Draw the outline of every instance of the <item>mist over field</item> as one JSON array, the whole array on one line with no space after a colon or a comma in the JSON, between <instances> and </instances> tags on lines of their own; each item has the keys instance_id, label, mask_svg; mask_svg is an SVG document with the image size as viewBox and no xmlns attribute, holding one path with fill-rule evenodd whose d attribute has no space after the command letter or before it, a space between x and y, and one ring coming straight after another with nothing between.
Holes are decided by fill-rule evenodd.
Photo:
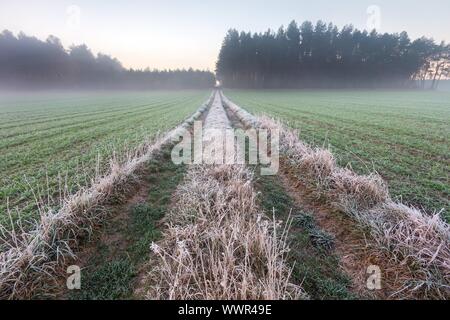
<instances>
[{"instance_id":1,"label":"mist over field","mask_svg":"<svg viewBox=\"0 0 450 320\"><path fill-rule=\"evenodd\" d=\"M379 0L376 6L365 0L328 1L281 0L277 1L134 1L39 1L0 1L0 300L152 300L151 310L172 317L210 318L231 314L281 317L281 311L305 311L301 300L318 300L325 305L311 311L327 310L328 300L450 300L450 25L448 0L417 2Z\"/></svg>"},{"instance_id":2,"label":"mist over field","mask_svg":"<svg viewBox=\"0 0 450 320\"><path fill-rule=\"evenodd\" d=\"M440 80L438 84L437 89L440 91L450 91L450 80ZM430 86L432 81L428 81L428 83L424 86Z\"/></svg>"},{"instance_id":3,"label":"mist over field","mask_svg":"<svg viewBox=\"0 0 450 320\"><path fill-rule=\"evenodd\" d=\"M293 20L286 29L282 25L277 32L269 30L263 33L240 32L234 29L229 30L223 42L217 63L217 75L225 87L240 88L399 88L425 88L425 80L431 80L430 89L436 89L440 80L449 78L450 72L450 46L444 43L436 44L434 40L423 37L412 41L407 32L395 33L379 33L375 30L369 31L355 29L351 24L339 29L336 25L319 20L316 24L306 21L299 25Z\"/></svg>"},{"instance_id":4,"label":"mist over field","mask_svg":"<svg viewBox=\"0 0 450 320\"><path fill-rule=\"evenodd\" d=\"M120 89L124 90L212 88L218 79L223 87L264 89L273 88L290 88L294 89L309 88L335 89L342 88L392 88L415 89L437 89L441 81L450 78L450 46L443 42L438 44L431 38L410 39L408 32L394 33L379 33L375 31L359 30L348 24L340 30L336 25L319 20L314 24L308 20L298 25L296 21L291 21L286 29L282 25L277 32L269 30L263 33L240 32L230 28L223 41L216 65L216 75L209 71L194 70L190 68L181 70L137 70L124 68L119 60L103 53L93 54L86 44L70 46L67 50L57 37L51 35L44 41L20 32L17 36L6 29L0 34L0 89Z\"/></svg>"},{"instance_id":5,"label":"mist over field","mask_svg":"<svg viewBox=\"0 0 450 320\"><path fill-rule=\"evenodd\" d=\"M68 50L64 48L59 39L50 35L45 42L33 37L21 33L17 36L6 30L0 33L0 89L18 90L37 89L108 89L135 90L158 89L179 89L210 88L214 86L215 80L212 72L189 69L183 70L141 70L125 69L118 60L108 55L100 53L95 56L86 45L71 46Z\"/></svg>"}]
</instances>

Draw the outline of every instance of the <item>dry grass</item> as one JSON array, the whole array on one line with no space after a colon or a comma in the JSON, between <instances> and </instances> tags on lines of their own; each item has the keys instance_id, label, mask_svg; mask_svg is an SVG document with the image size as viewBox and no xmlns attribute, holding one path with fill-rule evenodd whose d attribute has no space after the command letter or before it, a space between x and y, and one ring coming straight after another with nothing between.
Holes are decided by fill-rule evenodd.
<instances>
[{"instance_id":1,"label":"dry grass","mask_svg":"<svg viewBox=\"0 0 450 320\"><path fill-rule=\"evenodd\" d=\"M224 107L227 108L236 115L236 117L247 127L252 128L256 128L260 125L259 124L256 118L245 110L236 105L220 92L222 102Z\"/></svg>"},{"instance_id":2,"label":"dry grass","mask_svg":"<svg viewBox=\"0 0 450 320\"><path fill-rule=\"evenodd\" d=\"M392 201L389 194L387 185L377 173L364 176L359 175L348 169L339 168L329 150L318 148L313 148L307 145L298 138L298 132L288 128L278 121L262 116L251 121L264 129L277 128L280 132L280 150L289 166L290 173L305 185L316 195L323 198L333 206L348 215L362 227L367 229L372 236L377 246L380 255L388 258L390 262L398 266L401 283L392 293L392 297L401 298L432 298L445 299L450 297L450 226L440 217L439 213L431 214ZM230 102L225 100L230 108L236 113L249 114ZM406 275L402 272L406 267L408 271Z\"/></svg>"},{"instance_id":3,"label":"dry grass","mask_svg":"<svg viewBox=\"0 0 450 320\"><path fill-rule=\"evenodd\" d=\"M306 181L310 184L314 186L314 190L318 190L317 194L319 198L323 196L322 191L327 189L331 181L331 176L335 168L335 160L332 154L327 150L317 148L305 153L299 158L294 160L298 161L297 173L302 180Z\"/></svg>"},{"instance_id":4,"label":"dry grass","mask_svg":"<svg viewBox=\"0 0 450 320\"><path fill-rule=\"evenodd\" d=\"M246 299L293 299L306 297L300 287L289 283L290 270L284 259L288 250L286 243L287 227L283 228L279 222L267 220L256 204L256 194L253 188L251 173L242 166L223 166L202 166L192 167L189 171L184 184L180 186L176 194L177 204L169 216L168 227L161 242L152 246L157 262L146 280L151 285L147 295L148 299L223 299L227 300Z\"/></svg>"},{"instance_id":5,"label":"dry grass","mask_svg":"<svg viewBox=\"0 0 450 320\"><path fill-rule=\"evenodd\" d=\"M185 129L206 110L213 97L184 123L164 136L154 141L145 143L137 150L129 153L122 162L112 159L109 172L102 176L95 177L89 187L81 188L76 194L68 195L60 200L61 204L59 210L53 210L46 207L37 199L40 221L35 222L34 228L24 228L21 221L17 224L12 224L11 229L0 225L0 298L6 299L27 298L33 297L42 287L50 287L49 283L60 275L63 266L74 259L76 249L82 239L89 236L92 232L93 228L107 218L109 211L104 207L112 203L119 203L125 200L138 180L138 175L143 167L163 145L171 142L181 131Z\"/></svg>"},{"instance_id":6,"label":"dry grass","mask_svg":"<svg viewBox=\"0 0 450 320\"><path fill-rule=\"evenodd\" d=\"M357 174L350 170L337 167L332 155L328 150L307 148L301 141L287 141L282 138L280 143L299 147L291 150L286 154L295 176L317 194L323 197L336 208L347 214L362 226L369 230L373 238L382 250L386 252L391 260L402 268L406 266L410 272L410 278L405 278L402 285L392 296L401 297L450 298L450 233L449 225L444 222L439 214L430 215L413 208L408 207L399 203L394 203L390 198L387 186L380 176L375 173L363 176ZM282 134L282 137L299 140L292 134ZM282 131L290 130L283 126Z\"/></svg>"},{"instance_id":7,"label":"dry grass","mask_svg":"<svg viewBox=\"0 0 450 320\"><path fill-rule=\"evenodd\" d=\"M345 211L350 208L357 211L366 210L378 205L385 203L390 200L388 189L386 184L382 178L377 174L375 173L368 175L358 175L352 171L346 168L335 168L330 174L330 183L327 189L329 197L335 204L335 206Z\"/></svg>"},{"instance_id":8,"label":"dry grass","mask_svg":"<svg viewBox=\"0 0 450 320\"><path fill-rule=\"evenodd\" d=\"M402 204L387 201L366 211L359 212L348 206L347 212L353 212L358 222L368 227L373 237L381 247L386 248L390 254L390 258L396 263L407 267L410 273L410 277L406 277L403 282L403 286L393 293L393 297L418 297L446 299L450 298L450 251L449 246L450 240L449 225L444 222L438 213L432 215L428 215L414 208L408 207Z\"/></svg>"}]
</instances>

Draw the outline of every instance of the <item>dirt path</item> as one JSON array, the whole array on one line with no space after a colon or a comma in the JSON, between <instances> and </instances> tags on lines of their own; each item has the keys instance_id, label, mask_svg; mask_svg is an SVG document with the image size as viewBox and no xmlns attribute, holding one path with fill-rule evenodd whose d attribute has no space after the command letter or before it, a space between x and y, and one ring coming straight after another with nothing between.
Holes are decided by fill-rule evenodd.
<instances>
[{"instance_id":1,"label":"dirt path","mask_svg":"<svg viewBox=\"0 0 450 320\"><path fill-rule=\"evenodd\" d=\"M308 192L305 186L298 183L298 180L291 179L285 165L282 165L279 177L284 190L294 201L294 203L305 211L311 213L318 227L325 232L333 236L333 252L339 260L339 266L351 281L350 286L347 288L358 297L374 299L388 299L389 295L385 290L380 290L372 291L367 288L368 267L372 265L380 265L379 257L371 256L371 251L369 251L370 241L360 229L356 227L352 221L341 213L318 201L314 201Z\"/></svg>"},{"instance_id":2,"label":"dirt path","mask_svg":"<svg viewBox=\"0 0 450 320\"><path fill-rule=\"evenodd\" d=\"M154 256L154 264L150 266L146 284L147 292L146 297L150 299L208 299L242 300L301 299L306 297L300 285L289 281L290 267L286 262L285 253L287 249L283 236L278 234L279 228L270 216L266 217L257 202L257 192L254 187L252 169L242 164L224 165L223 160L216 157L211 158L208 149L214 149L214 154L223 147L226 130L231 128L231 124L223 106L220 95L216 95L211 108L204 122L202 139L203 145L203 164L189 166L185 179L176 192L177 202L168 214L169 220L161 240L152 245Z\"/></svg>"},{"instance_id":3,"label":"dirt path","mask_svg":"<svg viewBox=\"0 0 450 320\"><path fill-rule=\"evenodd\" d=\"M231 124L226 113L222 103L220 94L216 94L214 100L208 113L204 121L204 126L205 134L212 133L214 132L210 130L223 130L229 128L231 128ZM203 139L207 139L209 138L206 134Z\"/></svg>"},{"instance_id":4,"label":"dirt path","mask_svg":"<svg viewBox=\"0 0 450 320\"><path fill-rule=\"evenodd\" d=\"M292 277L294 282L303 286L313 299L335 299L384 298L383 292L374 293L367 290L365 286L367 264L373 262L367 260L364 235L353 228L351 223L325 206L310 201L305 188L297 184L289 178L289 172L282 167L278 175L270 177L257 176L255 187L261 194L259 202L269 216L273 210L279 219L286 221L290 218L294 219L289 238L292 250L289 262L294 266ZM115 218L107 225L94 246L87 248L81 256L80 262L89 275L85 280L85 290L74 295L69 293L68 298L102 299L144 298L147 290L144 278L153 267L149 245L158 239L164 227L164 217L173 205L172 195L183 179L185 169L172 165L169 155L170 147L148 167L144 179L137 189L134 196L123 205L116 208ZM206 115L202 117L203 125L203 141L205 149L221 140L215 138L229 128L245 128L238 118L223 105L220 95L216 94L212 104ZM206 153L204 161L214 161L214 155Z\"/></svg>"},{"instance_id":5,"label":"dirt path","mask_svg":"<svg viewBox=\"0 0 450 320\"><path fill-rule=\"evenodd\" d=\"M296 192L289 188L289 183L285 183L285 177L282 171L274 176L261 176L257 165L254 170L256 176L255 187L260 193L259 204L270 218L273 212L277 218L286 222L293 219L288 239L291 249L289 261L293 267L292 282L301 285L312 299L356 299L364 296L359 292L353 289L352 279L343 270L333 236L322 229L311 210L311 206L306 206L300 197L296 196ZM240 120L237 115L228 108L224 108L231 126L236 129L251 129ZM308 220L306 224L301 222Z\"/></svg>"},{"instance_id":6,"label":"dirt path","mask_svg":"<svg viewBox=\"0 0 450 320\"><path fill-rule=\"evenodd\" d=\"M312 201L307 189L296 180L290 178L289 172L281 159L281 168L277 175L269 177L258 176L257 187L262 193L261 201L268 212L274 210L279 217L283 219L293 218L294 220L290 238L293 243L293 257L291 261L295 265L293 276L303 283L307 292L315 299L356 299L360 298L381 299L388 299L388 293L383 290L371 291L367 289L367 266L380 264L379 257L373 257L367 249L370 244L363 232L341 213L334 211L329 207L316 201ZM234 128L242 128L246 127L231 110L227 108L227 114Z\"/></svg>"},{"instance_id":7,"label":"dirt path","mask_svg":"<svg viewBox=\"0 0 450 320\"><path fill-rule=\"evenodd\" d=\"M95 234L95 238L89 240L73 263L81 268L81 290L67 290L63 280L58 287L62 289L54 294L57 299L71 299L92 300L141 299L140 292L136 290L146 269L150 245L154 241L158 240L164 226L162 220L171 203L171 195L183 178L185 170L184 166L173 164L170 158L171 147L167 146L148 163L141 174L141 178L132 195L125 203L118 205L113 204L106 209L110 211L111 219L104 223Z\"/></svg>"},{"instance_id":8,"label":"dirt path","mask_svg":"<svg viewBox=\"0 0 450 320\"><path fill-rule=\"evenodd\" d=\"M53 296L59 299L71 299L94 300L138 299L143 298L139 288L143 276L146 272L151 243L158 240L164 227L164 216L171 204L172 195L184 176L186 166L175 164L171 159L172 144L169 140L146 162L136 175L137 180L133 185L133 189L127 191L125 198L114 200L102 209L109 212L109 218L105 221L93 232L94 238L87 239L80 247L76 260L71 263L81 268L81 290L67 290L64 277L58 283L54 291ZM185 124L191 124L195 120L203 120L209 110L205 109L193 115L192 120L186 120Z\"/></svg>"},{"instance_id":9,"label":"dirt path","mask_svg":"<svg viewBox=\"0 0 450 320\"><path fill-rule=\"evenodd\" d=\"M280 155L281 169L277 179L288 198L293 200L295 207L308 212L300 214L299 224L306 225L305 231L310 233L310 240L314 243L332 243L333 254L338 258L338 267L349 277L351 284L346 288L358 297L376 299L441 299L448 296L448 258L450 253L448 249L448 225L437 215L428 215L424 212L391 200L386 185L377 175L360 176L350 170L336 165L329 151L308 146L299 140L296 132L263 117L254 117L224 97L227 108L233 112L247 125L280 128L282 135L282 147L290 149ZM325 176L330 184L320 185L321 179ZM311 219L316 226L310 229ZM321 267L321 263L316 263L316 269Z\"/></svg>"},{"instance_id":10,"label":"dirt path","mask_svg":"<svg viewBox=\"0 0 450 320\"><path fill-rule=\"evenodd\" d=\"M385 292L381 291L374 293L366 290L366 267L374 262L367 258L365 235L354 229L351 223L325 206L311 201L305 188L289 178L289 172L282 166L278 175L269 177L257 176L255 187L260 193L259 202L269 216L271 212L275 212L277 218L284 220L293 219L289 240L292 248L289 261L294 267L292 277L294 282L302 285L312 299L335 299L386 298ZM174 165L170 158L171 147L168 147L148 165L143 179L133 196L125 204L115 207L114 217L106 226L93 246L86 248L80 256L79 264L83 267L87 275L84 279L82 292L64 293L63 298L92 299L113 299L144 298L147 290L144 278L153 267L151 254L149 248L151 243L158 240L164 227L164 217L173 205L173 194L183 179L185 172L185 167ZM216 94L209 110L201 119L203 123L203 142L205 147L222 140L215 138L225 130L231 128L245 128L244 124L228 109L224 108L220 94ZM205 153L206 161L214 161L214 155Z\"/></svg>"}]
</instances>

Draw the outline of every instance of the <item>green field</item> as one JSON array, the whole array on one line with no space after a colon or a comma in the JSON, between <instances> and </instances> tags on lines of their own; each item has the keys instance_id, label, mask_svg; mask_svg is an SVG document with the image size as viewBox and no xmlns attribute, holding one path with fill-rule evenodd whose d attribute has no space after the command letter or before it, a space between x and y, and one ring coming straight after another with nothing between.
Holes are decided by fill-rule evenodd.
<instances>
[{"instance_id":1,"label":"green field","mask_svg":"<svg viewBox=\"0 0 450 320\"><path fill-rule=\"evenodd\" d=\"M148 137L153 137L159 132L164 132L180 123L206 101L211 92L206 91L181 91L125 92L113 93L109 92L53 93L20 94L16 93L0 93L0 223L4 224L8 200L10 209L18 208L24 212L24 218L35 217L33 190L42 195L59 196L60 182L67 182L70 192L76 191L78 185L84 185L89 177L94 174L98 158L102 169L106 168L113 152L119 155L142 143Z\"/></svg>"},{"instance_id":2,"label":"green field","mask_svg":"<svg viewBox=\"0 0 450 320\"><path fill-rule=\"evenodd\" d=\"M425 208L429 213L443 209L442 215L450 221L450 183L449 179L450 163L450 92L368 91L250 91L226 90L225 94L236 103L255 114L265 113L284 120L292 127L300 129L302 139L314 145L323 146L330 146L342 166L349 164L356 172L365 173L376 170L388 181L391 193L394 197L414 206Z\"/></svg>"}]
</instances>

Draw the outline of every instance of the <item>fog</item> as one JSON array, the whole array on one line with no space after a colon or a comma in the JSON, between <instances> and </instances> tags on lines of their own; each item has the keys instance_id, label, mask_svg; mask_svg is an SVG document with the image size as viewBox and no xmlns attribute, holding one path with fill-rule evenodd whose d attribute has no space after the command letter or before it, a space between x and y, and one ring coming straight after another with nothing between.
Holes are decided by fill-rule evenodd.
<instances>
[{"instance_id":1,"label":"fog","mask_svg":"<svg viewBox=\"0 0 450 320\"><path fill-rule=\"evenodd\" d=\"M293 20L285 29L282 25L276 32L271 30L261 33L253 33L230 29L223 41L217 64L217 76L224 86L239 88L412 88L427 88L426 81L431 79L428 88L436 89L439 80L448 78L450 74L450 46L445 43L437 43L432 39L427 38L411 39L407 32L395 33L379 33L375 31L359 30L348 24L341 29L332 23L326 23L320 20L315 23L308 21L298 24Z\"/></svg>"},{"instance_id":2,"label":"fog","mask_svg":"<svg viewBox=\"0 0 450 320\"><path fill-rule=\"evenodd\" d=\"M99 53L95 56L86 45L73 46L68 49L64 48L58 38L50 35L45 42L21 33L17 36L6 30L0 33L0 89L6 90L33 89L133 89L139 90L148 89L184 89L209 88L214 86L215 82L214 74L208 71L195 70L191 69L185 70L141 70L125 69L118 60L106 54Z\"/></svg>"},{"instance_id":3,"label":"fog","mask_svg":"<svg viewBox=\"0 0 450 320\"><path fill-rule=\"evenodd\" d=\"M450 78L450 46L444 43L438 44L431 39L423 38L411 40L406 32L392 34L362 31L346 25L341 31L333 24L305 22L299 25L293 20L285 30L282 26L276 33L270 30L264 33L246 33L231 29L225 36L217 62L217 76L224 87L261 89L278 88L320 88L324 89L353 88L397 88L448 89L448 84L441 80ZM212 72L192 69L174 70L136 70L124 68L121 62L107 54L99 53L95 55L85 44L64 48L58 38L50 35L45 41L20 33L16 35L6 30L0 33L0 90L46 90L50 89L67 90L113 90L188 89L213 88L217 80Z\"/></svg>"}]
</instances>

